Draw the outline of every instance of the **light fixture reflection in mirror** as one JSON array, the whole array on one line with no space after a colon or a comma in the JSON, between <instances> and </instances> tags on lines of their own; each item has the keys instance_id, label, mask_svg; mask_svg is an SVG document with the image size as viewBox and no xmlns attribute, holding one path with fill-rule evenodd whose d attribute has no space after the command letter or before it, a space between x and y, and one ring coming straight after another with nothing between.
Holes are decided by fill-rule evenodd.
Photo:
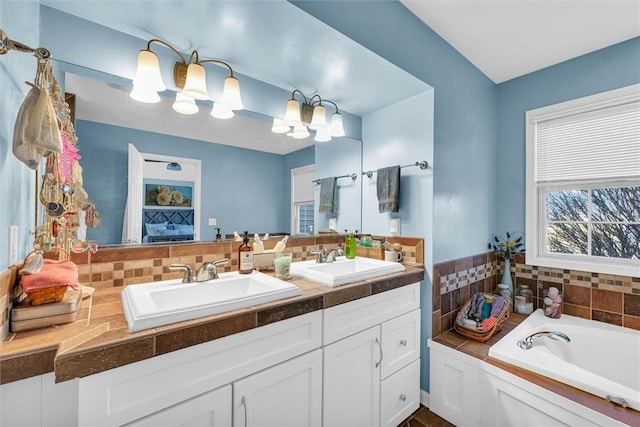
<instances>
[{"instance_id":1,"label":"light fixture reflection in mirror","mask_svg":"<svg viewBox=\"0 0 640 427\"><path fill-rule=\"evenodd\" d=\"M273 117L272 133L283 133L296 139L304 139L310 136L308 129L316 131L315 141L320 142L325 142L329 141L334 137L345 136L342 118L338 108L337 104L329 100L324 100L317 94L308 99L300 90L296 89L292 92L291 98L287 102L285 110L284 119ZM336 111L332 114L329 124L326 118L326 109L323 102L333 105ZM300 95L303 99L302 105L295 97L296 93Z\"/></svg>"}]
</instances>

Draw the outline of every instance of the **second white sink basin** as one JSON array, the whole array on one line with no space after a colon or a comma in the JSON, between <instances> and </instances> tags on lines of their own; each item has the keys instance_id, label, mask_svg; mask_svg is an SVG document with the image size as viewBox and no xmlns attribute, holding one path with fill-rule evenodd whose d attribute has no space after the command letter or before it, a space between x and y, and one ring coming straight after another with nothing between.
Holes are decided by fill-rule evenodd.
<instances>
[{"instance_id":1,"label":"second white sink basin","mask_svg":"<svg viewBox=\"0 0 640 427\"><path fill-rule=\"evenodd\" d=\"M126 286L121 295L125 317L129 327L129 332L135 332L155 327L198 318L263 303L300 295L301 291L297 286L254 270L251 274L241 274L237 272L221 273L220 278L204 282L182 283L182 279L177 279Z\"/></svg>"},{"instance_id":2,"label":"second white sink basin","mask_svg":"<svg viewBox=\"0 0 640 427\"><path fill-rule=\"evenodd\" d=\"M393 273L404 271L405 267L401 263L395 262L391 262L363 257L357 257L353 259L348 259L344 257L338 257L333 263L317 263L313 261L292 262L289 273L330 286L334 287Z\"/></svg>"}]
</instances>

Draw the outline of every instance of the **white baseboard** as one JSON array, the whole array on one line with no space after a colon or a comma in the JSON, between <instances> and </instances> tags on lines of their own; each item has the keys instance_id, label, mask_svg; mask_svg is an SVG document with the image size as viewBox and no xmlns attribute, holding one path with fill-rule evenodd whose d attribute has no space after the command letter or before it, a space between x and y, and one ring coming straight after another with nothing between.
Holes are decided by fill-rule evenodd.
<instances>
[{"instance_id":1,"label":"white baseboard","mask_svg":"<svg viewBox=\"0 0 640 427\"><path fill-rule=\"evenodd\" d=\"M420 401L421 405L425 406L425 407L429 408L429 400L430 396L429 393L423 390L420 390Z\"/></svg>"}]
</instances>

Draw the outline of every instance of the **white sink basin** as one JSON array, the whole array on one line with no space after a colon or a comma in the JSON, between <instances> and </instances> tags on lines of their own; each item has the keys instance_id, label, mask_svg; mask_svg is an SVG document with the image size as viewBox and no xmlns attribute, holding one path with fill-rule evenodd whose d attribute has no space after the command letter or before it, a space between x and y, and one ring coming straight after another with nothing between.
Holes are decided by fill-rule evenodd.
<instances>
[{"instance_id":1,"label":"white sink basin","mask_svg":"<svg viewBox=\"0 0 640 427\"><path fill-rule=\"evenodd\" d=\"M125 286L121 294L125 317L129 327L129 333L206 316L299 295L302 293L295 285L257 271L250 274L241 274L237 272L221 273L220 278L204 282L182 283L182 279L177 279Z\"/></svg>"},{"instance_id":2,"label":"white sink basin","mask_svg":"<svg viewBox=\"0 0 640 427\"><path fill-rule=\"evenodd\" d=\"M290 273L311 280L333 287L339 286L388 274L404 271L405 267L401 263L395 262L390 262L374 259L362 257L357 257L353 259L348 259L344 257L338 257L333 263L317 263L313 260L309 261L296 262L291 264Z\"/></svg>"}]
</instances>

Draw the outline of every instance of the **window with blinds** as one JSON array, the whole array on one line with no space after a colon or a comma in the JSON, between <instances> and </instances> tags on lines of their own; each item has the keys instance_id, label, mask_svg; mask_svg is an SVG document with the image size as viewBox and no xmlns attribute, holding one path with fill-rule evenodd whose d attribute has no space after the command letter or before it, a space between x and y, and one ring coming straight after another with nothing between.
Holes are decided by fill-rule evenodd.
<instances>
[{"instance_id":1,"label":"window with blinds","mask_svg":"<svg viewBox=\"0 0 640 427\"><path fill-rule=\"evenodd\" d=\"M308 165L291 170L291 233L294 234L308 233L310 229L314 224L314 206L315 188L314 179L315 169L314 165Z\"/></svg>"},{"instance_id":2,"label":"window with blinds","mask_svg":"<svg viewBox=\"0 0 640 427\"><path fill-rule=\"evenodd\" d=\"M528 264L634 276L640 276L640 84L629 87L530 111L526 115L527 136L526 223L528 240L527 259Z\"/></svg>"}]
</instances>

